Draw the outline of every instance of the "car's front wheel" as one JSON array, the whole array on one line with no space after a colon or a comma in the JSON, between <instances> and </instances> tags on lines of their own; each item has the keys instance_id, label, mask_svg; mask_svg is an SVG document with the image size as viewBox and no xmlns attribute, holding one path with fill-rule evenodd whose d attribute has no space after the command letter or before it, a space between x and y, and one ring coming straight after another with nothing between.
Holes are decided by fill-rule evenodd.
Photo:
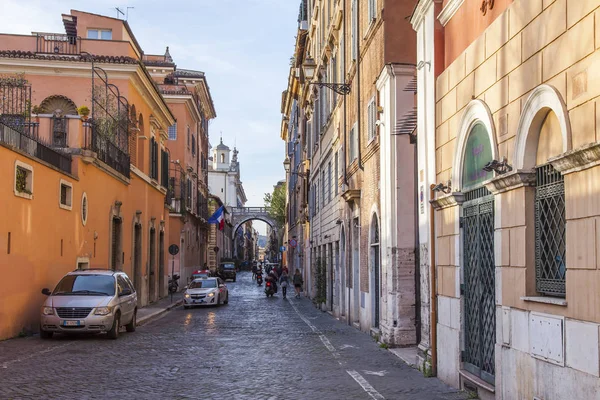
<instances>
[{"instance_id":1,"label":"car's front wheel","mask_svg":"<svg viewBox=\"0 0 600 400\"><path fill-rule=\"evenodd\" d=\"M126 331L131 333L136 331L137 319L137 309L135 309L133 314L132 319L129 324L126 325Z\"/></svg>"},{"instance_id":2,"label":"car's front wheel","mask_svg":"<svg viewBox=\"0 0 600 400\"><path fill-rule=\"evenodd\" d=\"M120 314L118 311L115 315L113 322L113 326L112 327L107 333L108 338L113 339L113 340L118 338L119 334L120 324Z\"/></svg>"},{"instance_id":3,"label":"car's front wheel","mask_svg":"<svg viewBox=\"0 0 600 400\"><path fill-rule=\"evenodd\" d=\"M53 333L55 332L47 331L40 329L40 335L41 339L50 339L53 337Z\"/></svg>"}]
</instances>

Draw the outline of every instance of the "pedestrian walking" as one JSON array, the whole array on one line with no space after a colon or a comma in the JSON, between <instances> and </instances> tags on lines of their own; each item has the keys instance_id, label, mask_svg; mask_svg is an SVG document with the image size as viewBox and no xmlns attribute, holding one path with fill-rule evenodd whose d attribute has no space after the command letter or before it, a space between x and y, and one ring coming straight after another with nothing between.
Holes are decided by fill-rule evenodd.
<instances>
[{"instance_id":1,"label":"pedestrian walking","mask_svg":"<svg viewBox=\"0 0 600 400\"><path fill-rule=\"evenodd\" d=\"M286 299L286 297L288 282L289 281L287 272L284 270L279 280L282 290L283 298Z\"/></svg>"},{"instance_id":2,"label":"pedestrian walking","mask_svg":"<svg viewBox=\"0 0 600 400\"><path fill-rule=\"evenodd\" d=\"M295 297L299 299L300 297L300 291L302 290L303 280L302 276L300 273L299 269L296 269L295 273L293 277L293 281L296 294L296 296Z\"/></svg>"}]
</instances>

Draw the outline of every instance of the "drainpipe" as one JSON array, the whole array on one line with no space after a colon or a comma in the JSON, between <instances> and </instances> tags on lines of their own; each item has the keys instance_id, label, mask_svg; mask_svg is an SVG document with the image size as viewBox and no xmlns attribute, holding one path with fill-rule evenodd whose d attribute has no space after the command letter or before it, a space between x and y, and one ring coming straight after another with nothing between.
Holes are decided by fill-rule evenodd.
<instances>
[{"instance_id":1,"label":"drainpipe","mask_svg":"<svg viewBox=\"0 0 600 400\"><path fill-rule=\"evenodd\" d=\"M429 220L430 224L429 228L430 230L430 271L430 336L431 358L432 372L433 376L437 376L437 298L436 275L435 250L435 232L434 209L432 204L430 202L430 216ZM434 199L433 184L430 187L430 201Z\"/></svg>"},{"instance_id":2,"label":"drainpipe","mask_svg":"<svg viewBox=\"0 0 600 400\"><path fill-rule=\"evenodd\" d=\"M356 1L356 20L357 32L355 40L356 40L356 50L357 48L356 57L356 67L357 89L356 96L357 94L357 133L358 147L357 151L359 168L364 171L364 166L362 162L361 141L361 109L360 105L361 97L361 83L360 76L361 78L360 59L360 33L360 1Z\"/></svg>"},{"instance_id":3,"label":"drainpipe","mask_svg":"<svg viewBox=\"0 0 600 400\"><path fill-rule=\"evenodd\" d=\"M343 177L345 186L348 186L348 181L346 172L347 170L347 100L346 102L347 95L343 96L344 110L343 114L344 124L343 140L344 146L344 160L343 158L344 172ZM343 54L344 65L342 65L343 71L343 83L346 83L346 66L345 66L347 54L346 49L346 41L344 41L344 45L342 50ZM346 31L346 1L343 4L343 32L344 38Z\"/></svg>"}]
</instances>

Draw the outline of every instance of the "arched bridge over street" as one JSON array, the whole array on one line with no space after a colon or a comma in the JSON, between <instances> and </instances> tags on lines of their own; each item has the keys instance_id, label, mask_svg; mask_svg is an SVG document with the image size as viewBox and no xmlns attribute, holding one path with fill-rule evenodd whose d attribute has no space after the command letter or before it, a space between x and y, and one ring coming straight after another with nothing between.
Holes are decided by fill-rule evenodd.
<instances>
[{"instance_id":1,"label":"arched bridge over street","mask_svg":"<svg viewBox=\"0 0 600 400\"><path fill-rule=\"evenodd\" d=\"M231 221L234 228L232 232L232 239L235 239L235 234L239 227L250 220L260 220L270 225L274 232L277 234L277 225L275 220L270 216L270 207L232 207L228 210L231 214Z\"/></svg>"}]
</instances>

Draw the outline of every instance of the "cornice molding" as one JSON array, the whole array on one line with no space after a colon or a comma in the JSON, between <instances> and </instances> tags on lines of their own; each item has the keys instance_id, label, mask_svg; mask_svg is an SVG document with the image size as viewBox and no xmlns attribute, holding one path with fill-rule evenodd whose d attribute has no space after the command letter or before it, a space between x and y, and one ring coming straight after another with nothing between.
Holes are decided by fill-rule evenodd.
<instances>
[{"instance_id":1,"label":"cornice molding","mask_svg":"<svg viewBox=\"0 0 600 400\"><path fill-rule=\"evenodd\" d=\"M361 194L361 190L359 189L348 189L342 193L342 197L346 202L350 203L354 202L358 204L360 203Z\"/></svg>"},{"instance_id":2,"label":"cornice molding","mask_svg":"<svg viewBox=\"0 0 600 400\"><path fill-rule=\"evenodd\" d=\"M410 21L412 25L414 30L416 31L422 23L429 8L433 3L434 0L420 0L415 9L413 13Z\"/></svg>"},{"instance_id":3,"label":"cornice molding","mask_svg":"<svg viewBox=\"0 0 600 400\"><path fill-rule=\"evenodd\" d=\"M516 170L493 178L483 182L483 185L494 195L510 191L519 188L527 186L535 186L535 172L532 170Z\"/></svg>"},{"instance_id":4,"label":"cornice molding","mask_svg":"<svg viewBox=\"0 0 600 400\"><path fill-rule=\"evenodd\" d=\"M437 18L444 27L458 10L461 6L465 0L449 0L445 7L443 8L441 12L437 17Z\"/></svg>"},{"instance_id":5,"label":"cornice molding","mask_svg":"<svg viewBox=\"0 0 600 400\"><path fill-rule=\"evenodd\" d=\"M439 210L460 205L464 202L464 194L460 192L453 192L453 193L443 196L434 200L430 200L430 204L434 207L435 210Z\"/></svg>"},{"instance_id":6,"label":"cornice molding","mask_svg":"<svg viewBox=\"0 0 600 400\"><path fill-rule=\"evenodd\" d=\"M564 175L576 172L600 165L600 143L590 143L575 149L567 152L556 157L550 158L549 161L553 167Z\"/></svg>"}]
</instances>

